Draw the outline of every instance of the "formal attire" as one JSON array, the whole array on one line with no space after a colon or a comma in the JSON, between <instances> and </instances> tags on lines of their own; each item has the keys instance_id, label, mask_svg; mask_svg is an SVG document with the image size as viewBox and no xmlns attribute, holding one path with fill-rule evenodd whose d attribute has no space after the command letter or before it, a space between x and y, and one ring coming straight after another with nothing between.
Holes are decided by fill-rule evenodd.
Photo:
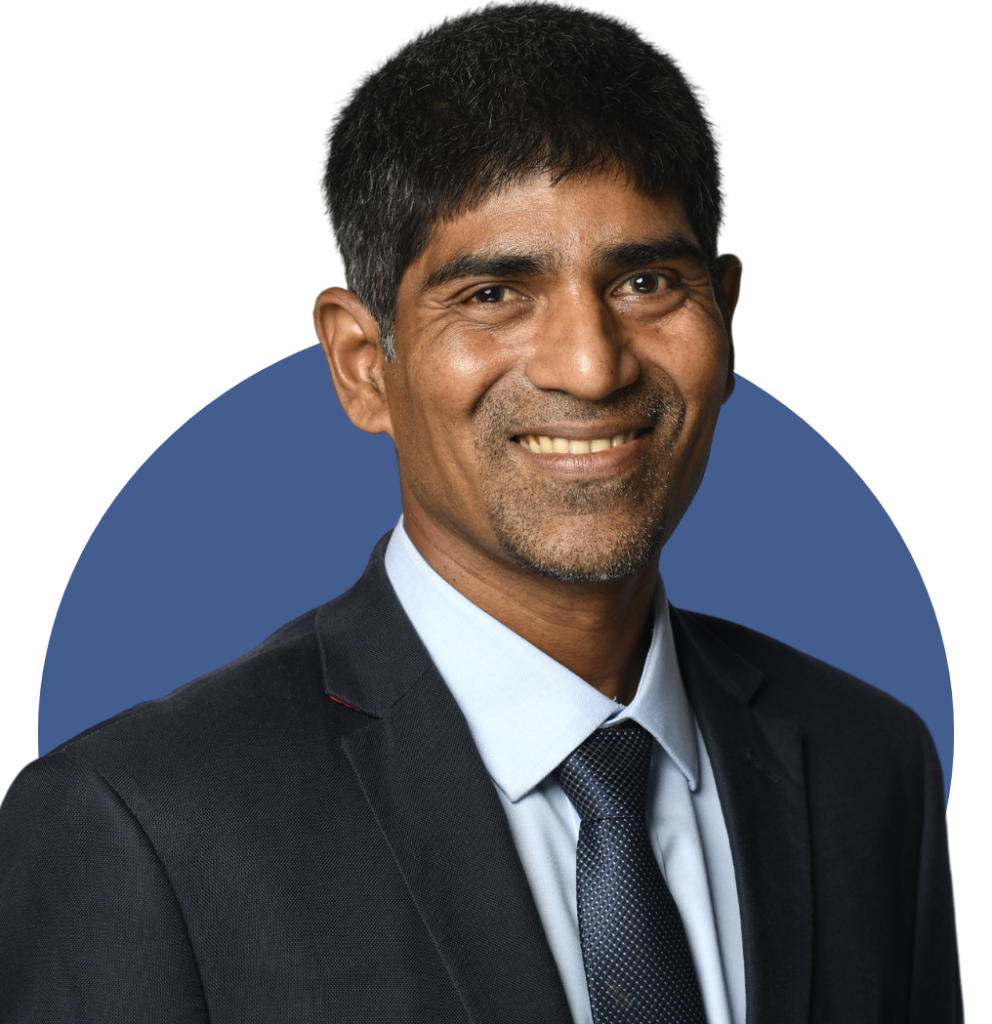
<instances>
[{"instance_id":1,"label":"formal attire","mask_svg":"<svg viewBox=\"0 0 992 1024\"><path fill-rule=\"evenodd\" d=\"M664 589L658 580L652 639L635 698L629 707L618 705L465 598L430 567L406 535L401 521L392 535L385 554L385 569L399 600L463 714L501 802L577 1024L592 1024L579 935L576 902L576 849L581 819L551 772L595 730L633 720L654 738L648 793L648 821L653 850L685 925L710 1024L744 1024L745 986L739 912L731 851L707 750L694 721L679 670Z\"/></svg>"},{"instance_id":2,"label":"formal attire","mask_svg":"<svg viewBox=\"0 0 992 1024\"><path fill-rule=\"evenodd\" d=\"M345 595L289 624L245 657L172 693L93 728L24 769L0 809L0 1022L14 1024L92 1021L107 1024L379 1022L566 1024L575 1018L564 978L570 970L549 939L556 927L537 904L500 783L494 784L468 719L405 612L387 575L382 542L360 582ZM744 627L672 608L669 623L681 681L696 724L699 765L706 752L729 846L739 915L747 1024L955 1023L961 1014L939 762L926 728L907 707L848 675ZM730 1013L734 1013L732 970L716 905L714 871L709 895ZM707 871L710 857L704 817L694 809ZM656 837L654 854L678 888L667 854ZM693 803L690 779L666 749Z\"/></svg>"}]
</instances>

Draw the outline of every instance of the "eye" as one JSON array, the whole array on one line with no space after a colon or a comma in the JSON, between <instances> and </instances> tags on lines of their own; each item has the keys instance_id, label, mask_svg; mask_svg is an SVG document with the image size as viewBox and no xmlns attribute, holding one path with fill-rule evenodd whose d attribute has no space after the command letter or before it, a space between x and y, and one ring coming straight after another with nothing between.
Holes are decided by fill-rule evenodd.
<instances>
[{"instance_id":1,"label":"eye","mask_svg":"<svg viewBox=\"0 0 992 1024\"><path fill-rule=\"evenodd\" d=\"M621 287L620 291L638 295L653 294L668 288L669 284L667 279L658 274L650 273L639 273L628 279Z\"/></svg>"},{"instance_id":2,"label":"eye","mask_svg":"<svg viewBox=\"0 0 992 1024\"><path fill-rule=\"evenodd\" d=\"M484 304L494 304L503 302L510 298L513 293L510 289L504 286L489 286L478 291L471 296L469 301Z\"/></svg>"}]
</instances>

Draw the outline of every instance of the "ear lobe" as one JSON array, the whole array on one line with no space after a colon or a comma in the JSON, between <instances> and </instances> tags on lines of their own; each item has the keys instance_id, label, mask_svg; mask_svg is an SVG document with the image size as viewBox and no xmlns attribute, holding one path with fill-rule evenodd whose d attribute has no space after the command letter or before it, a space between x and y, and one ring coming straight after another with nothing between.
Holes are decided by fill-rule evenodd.
<instances>
[{"instance_id":1,"label":"ear lobe","mask_svg":"<svg viewBox=\"0 0 992 1024\"><path fill-rule=\"evenodd\" d=\"M315 328L325 355L338 399L352 423L361 430L371 433L391 432L392 427L385 390L385 360L380 348L378 327L356 294L341 288L330 288L321 293L316 300L314 311Z\"/></svg>"}]
</instances>

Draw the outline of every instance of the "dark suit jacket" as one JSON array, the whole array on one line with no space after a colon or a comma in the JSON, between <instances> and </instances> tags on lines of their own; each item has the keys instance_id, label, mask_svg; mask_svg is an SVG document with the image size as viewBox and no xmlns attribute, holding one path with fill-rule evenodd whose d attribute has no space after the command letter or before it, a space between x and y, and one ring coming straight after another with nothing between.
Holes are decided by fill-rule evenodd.
<instances>
[{"instance_id":1,"label":"dark suit jacket","mask_svg":"<svg viewBox=\"0 0 992 1024\"><path fill-rule=\"evenodd\" d=\"M380 543L362 580L345 595L291 623L245 657L172 693L101 724L29 766L14 784L0 814L0 1021L158 1024L280 1022L568 1024L565 995L500 804L463 719L387 582ZM832 668L748 629L701 615L672 611L678 656L687 691L709 751L729 833L741 909L749 1024L903 1022L947 1024L961 1015L939 763L928 733L916 715L890 697Z\"/></svg>"}]
</instances>

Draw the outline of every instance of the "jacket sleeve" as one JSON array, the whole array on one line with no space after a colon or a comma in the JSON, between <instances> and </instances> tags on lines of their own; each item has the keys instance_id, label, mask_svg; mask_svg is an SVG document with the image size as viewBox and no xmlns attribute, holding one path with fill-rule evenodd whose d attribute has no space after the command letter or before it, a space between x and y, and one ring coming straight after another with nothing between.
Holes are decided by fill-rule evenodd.
<instances>
[{"instance_id":1,"label":"jacket sleeve","mask_svg":"<svg viewBox=\"0 0 992 1024\"><path fill-rule=\"evenodd\" d=\"M102 776L82 760L63 750L33 763L18 776L0 809L0 1020L5 1024L167 1024L205 1024L208 1018L194 954L178 902L159 858L134 815Z\"/></svg>"},{"instance_id":2,"label":"jacket sleeve","mask_svg":"<svg viewBox=\"0 0 992 1024\"><path fill-rule=\"evenodd\" d=\"M961 1024L963 1013L955 928L954 910L945 821L944 790L941 767L933 741L925 725L914 714L923 751L924 773L924 811L918 876L912 983L909 1002L909 1024Z\"/></svg>"}]
</instances>

